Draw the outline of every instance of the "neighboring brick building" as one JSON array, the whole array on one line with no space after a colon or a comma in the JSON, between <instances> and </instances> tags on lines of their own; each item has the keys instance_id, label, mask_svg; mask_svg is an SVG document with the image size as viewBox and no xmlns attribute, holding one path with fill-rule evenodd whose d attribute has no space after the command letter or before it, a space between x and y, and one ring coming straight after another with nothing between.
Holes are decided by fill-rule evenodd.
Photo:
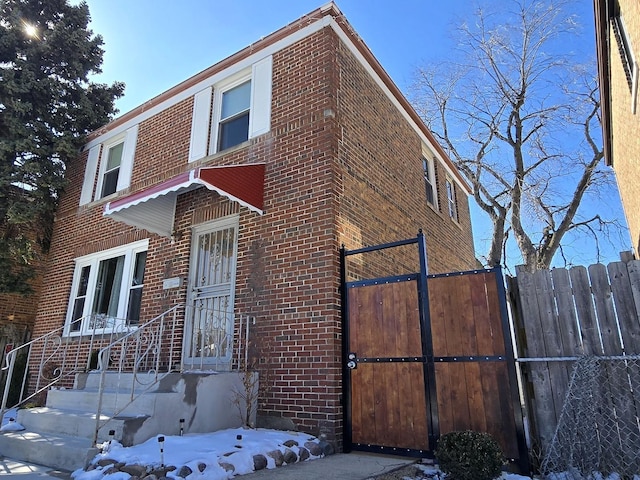
<instances>
[{"instance_id":1,"label":"neighboring brick building","mask_svg":"<svg viewBox=\"0 0 640 480\"><path fill-rule=\"evenodd\" d=\"M265 346L272 385L261 401L260 415L280 419L280 423L339 440L342 432L341 375L340 245L353 248L414 237L421 228L426 234L430 274L475 268L468 200L469 188L421 120L334 4L326 5L183 82L90 135L81 156L67 167L69 185L60 201L37 320L36 336L66 324L66 335L82 335L93 317L125 318L132 322L148 320L178 303L203 305L218 312L250 314L257 319L251 333ZM206 354L190 344L192 328L187 323L182 367L199 366ZM216 361L230 368L232 348L225 346Z\"/></svg>"},{"instance_id":2,"label":"neighboring brick building","mask_svg":"<svg viewBox=\"0 0 640 480\"><path fill-rule=\"evenodd\" d=\"M636 0L594 0L596 25L596 35L605 157L607 164L614 168L636 257L640 254L640 152L640 109L638 96L640 41L640 3Z\"/></svg>"},{"instance_id":3,"label":"neighboring brick building","mask_svg":"<svg viewBox=\"0 0 640 480\"><path fill-rule=\"evenodd\" d=\"M35 240L37 236L34 232L21 230L22 234L28 236L34 241L33 248L33 257L30 261L29 267L33 272L33 277L27 282L32 291L28 294L14 293L0 293L0 363L4 362L4 356L7 346L19 346L26 342L30 339L36 316L46 260L46 253ZM15 192L21 192L17 187L10 187ZM0 227L0 235L6 234Z\"/></svg>"}]
</instances>

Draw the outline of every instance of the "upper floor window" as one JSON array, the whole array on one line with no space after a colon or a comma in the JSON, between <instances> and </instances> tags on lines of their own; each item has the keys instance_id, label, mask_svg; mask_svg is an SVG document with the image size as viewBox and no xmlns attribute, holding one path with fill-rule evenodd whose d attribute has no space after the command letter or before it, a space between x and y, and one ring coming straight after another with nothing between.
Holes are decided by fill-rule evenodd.
<instances>
[{"instance_id":1,"label":"upper floor window","mask_svg":"<svg viewBox=\"0 0 640 480\"><path fill-rule=\"evenodd\" d=\"M80 200L80 205L104 198L130 186L138 129L136 125L123 132L115 135L98 144L92 146L89 151L85 171L85 175Z\"/></svg>"},{"instance_id":2,"label":"upper floor window","mask_svg":"<svg viewBox=\"0 0 640 480\"><path fill-rule=\"evenodd\" d=\"M96 331L111 330L135 325L139 322L148 244L148 240L138 242L76 259L76 266L67 315L67 333L89 334Z\"/></svg>"},{"instance_id":3,"label":"upper floor window","mask_svg":"<svg viewBox=\"0 0 640 480\"><path fill-rule=\"evenodd\" d=\"M106 152L106 165L102 180L102 191L100 197L105 197L117 191L117 186L120 169L122 158L124 143L124 141L121 141L115 145L108 148Z\"/></svg>"},{"instance_id":4,"label":"upper floor window","mask_svg":"<svg viewBox=\"0 0 640 480\"><path fill-rule=\"evenodd\" d=\"M618 0L613 3L613 8L611 20L612 24L612 30L615 37L627 82L629 88L631 93L631 109L634 115L636 111L638 83L639 79L638 64L636 60L629 36L623 20Z\"/></svg>"},{"instance_id":5,"label":"upper floor window","mask_svg":"<svg viewBox=\"0 0 640 480\"><path fill-rule=\"evenodd\" d=\"M437 198L435 176L434 166L434 162L426 157L422 158L423 167L423 171L425 182L426 194L427 202L436 208L437 208Z\"/></svg>"},{"instance_id":6,"label":"upper floor window","mask_svg":"<svg viewBox=\"0 0 640 480\"><path fill-rule=\"evenodd\" d=\"M251 89L251 81L247 81L239 85L222 92L220 119L218 129L218 151L225 150L248 140L249 136L249 120Z\"/></svg>"},{"instance_id":7,"label":"upper floor window","mask_svg":"<svg viewBox=\"0 0 640 480\"><path fill-rule=\"evenodd\" d=\"M251 67L236 73L211 86L205 88L194 95L194 100L189 157L191 162L238 145L250 139L268 132L270 128L272 76L272 57L267 57L255 63Z\"/></svg>"},{"instance_id":8,"label":"upper floor window","mask_svg":"<svg viewBox=\"0 0 640 480\"><path fill-rule=\"evenodd\" d=\"M449 216L453 219L457 221L458 217L455 186L453 182L450 178L447 178L445 183L446 187L448 207Z\"/></svg>"}]
</instances>

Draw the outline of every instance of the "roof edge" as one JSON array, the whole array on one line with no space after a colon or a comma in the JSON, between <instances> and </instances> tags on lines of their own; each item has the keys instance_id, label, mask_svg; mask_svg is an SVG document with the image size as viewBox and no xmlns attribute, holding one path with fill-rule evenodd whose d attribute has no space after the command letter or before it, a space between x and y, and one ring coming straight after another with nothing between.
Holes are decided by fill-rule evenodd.
<instances>
[{"instance_id":1,"label":"roof edge","mask_svg":"<svg viewBox=\"0 0 640 480\"><path fill-rule=\"evenodd\" d=\"M605 162L607 166L613 166L612 148L611 141L612 134L611 125L611 113L610 108L611 102L610 93L610 72L609 57L611 49L609 43L609 27L610 7L609 0L594 0L595 37L596 41L596 51L598 75L598 79L600 94L600 106L602 117L603 146Z\"/></svg>"},{"instance_id":2,"label":"roof edge","mask_svg":"<svg viewBox=\"0 0 640 480\"><path fill-rule=\"evenodd\" d=\"M91 132L87 135L88 142L121 125L170 98L211 76L248 57L252 54L272 44L289 35L292 31L304 28L312 21L319 20L328 14L334 17L343 15L333 2L329 2L283 27L229 56L172 87L111 121L98 129Z\"/></svg>"},{"instance_id":3,"label":"roof edge","mask_svg":"<svg viewBox=\"0 0 640 480\"><path fill-rule=\"evenodd\" d=\"M87 135L87 142L95 139L193 86L207 78L226 69L236 63L290 35L294 31L301 30L312 22L318 21L327 16L332 17L335 23L351 41L355 47L371 67L418 128L425 136L447 165L458 181L465 189L468 195L472 193L472 189L468 182L462 175L442 146L386 71L334 2L327 3L224 59L194 75L113 120L102 127L92 132Z\"/></svg>"}]
</instances>

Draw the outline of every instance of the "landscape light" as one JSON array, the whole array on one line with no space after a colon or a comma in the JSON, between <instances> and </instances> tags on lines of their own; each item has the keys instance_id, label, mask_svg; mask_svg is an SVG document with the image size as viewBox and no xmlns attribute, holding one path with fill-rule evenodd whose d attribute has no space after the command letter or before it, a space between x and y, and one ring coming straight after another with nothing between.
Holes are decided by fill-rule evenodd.
<instances>
[{"instance_id":1,"label":"landscape light","mask_svg":"<svg viewBox=\"0 0 640 480\"><path fill-rule=\"evenodd\" d=\"M161 467L164 467L164 445L165 437L163 436L158 436L157 440L159 444L160 448L160 461Z\"/></svg>"}]
</instances>

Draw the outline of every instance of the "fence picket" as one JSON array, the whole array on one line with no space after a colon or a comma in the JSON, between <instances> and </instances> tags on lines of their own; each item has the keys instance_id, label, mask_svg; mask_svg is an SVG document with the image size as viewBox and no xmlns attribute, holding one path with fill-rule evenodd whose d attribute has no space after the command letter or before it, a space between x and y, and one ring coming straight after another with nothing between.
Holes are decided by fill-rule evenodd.
<instances>
[{"instance_id":1,"label":"fence picket","mask_svg":"<svg viewBox=\"0 0 640 480\"><path fill-rule=\"evenodd\" d=\"M520 313L523 328L517 331L518 350L526 357L519 359L525 380L529 382L524 389L534 422L532 430L537 436L544 452L550 445L566 398L574 394L568 391L569 370L574 358L583 354L621 358L615 359L602 359L596 379L599 412L607 417L606 421L599 415L592 419L601 439L617 449L609 459L607 452L600 452L602 465L616 461L616 455L628 458L633 464L640 439L640 431L637 420L640 410L638 390L640 381L636 358L633 363L620 355L640 355L640 261L613 262L607 266L600 264L566 269L542 270L530 273L521 267L516 269L517 294L511 297L520 304L514 309Z\"/></svg>"},{"instance_id":2,"label":"fence picket","mask_svg":"<svg viewBox=\"0 0 640 480\"><path fill-rule=\"evenodd\" d=\"M533 394L528 397L534 419L534 428L542 445L546 445L552 438L560 411L556 412L550 373L549 364L540 362L528 365L523 373L529 379ZM528 272L516 266L519 295L522 311L526 313L523 323L526 341L520 343L527 346L523 351L527 357L546 357L544 339L540 334L542 330L541 312L539 307L534 274Z\"/></svg>"},{"instance_id":3,"label":"fence picket","mask_svg":"<svg viewBox=\"0 0 640 480\"><path fill-rule=\"evenodd\" d=\"M595 264L588 267L592 288L604 353L606 355L621 355L622 351L615 314L612 294L605 265L601 264Z\"/></svg>"},{"instance_id":4,"label":"fence picket","mask_svg":"<svg viewBox=\"0 0 640 480\"><path fill-rule=\"evenodd\" d=\"M562 348L560 354L565 355L573 356L581 354L582 349L573 297L569 274L568 270L561 268L555 268L551 271L551 275L553 282L553 292L556 300L558 319L558 326L561 337Z\"/></svg>"},{"instance_id":5,"label":"fence picket","mask_svg":"<svg viewBox=\"0 0 640 480\"><path fill-rule=\"evenodd\" d=\"M640 260L631 260L626 265L629 276L630 286L634 302L636 312L640 314ZM636 353L640 354L640 350L635 352ZM636 321L638 320L638 316L636 316Z\"/></svg>"},{"instance_id":6,"label":"fence picket","mask_svg":"<svg viewBox=\"0 0 640 480\"><path fill-rule=\"evenodd\" d=\"M574 297L576 310L580 327L580 334L582 342L583 353L587 355L598 354L602 354L602 348L598 329L596 313L594 306L588 274L586 268L582 266L578 266L570 269L569 273L570 275Z\"/></svg>"},{"instance_id":7,"label":"fence picket","mask_svg":"<svg viewBox=\"0 0 640 480\"><path fill-rule=\"evenodd\" d=\"M629 273L625 264L621 262L616 262L608 265L608 270L612 288L620 331L622 335L622 342L626 353L640 353L640 326L631 288Z\"/></svg>"}]
</instances>

